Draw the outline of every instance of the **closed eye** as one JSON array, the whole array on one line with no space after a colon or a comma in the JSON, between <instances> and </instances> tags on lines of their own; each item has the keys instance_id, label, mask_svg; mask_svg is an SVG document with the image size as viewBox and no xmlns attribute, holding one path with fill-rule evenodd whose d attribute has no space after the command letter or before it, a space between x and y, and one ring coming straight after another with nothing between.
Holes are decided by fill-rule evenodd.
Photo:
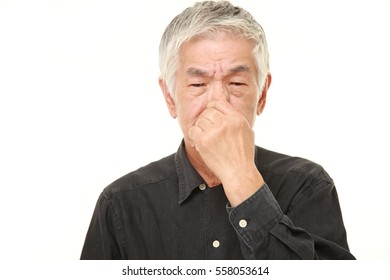
<instances>
[{"instance_id":1,"label":"closed eye","mask_svg":"<svg viewBox=\"0 0 390 280\"><path fill-rule=\"evenodd\" d=\"M237 86L245 86L246 84L245 83L235 82L231 82L230 85Z\"/></svg>"},{"instance_id":2,"label":"closed eye","mask_svg":"<svg viewBox=\"0 0 390 280\"><path fill-rule=\"evenodd\" d=\"M202 87L206 85L205 83L193 83L195 84L190 84L190 87L196 87L197 88Z\"/></svg>"}]
</instances>

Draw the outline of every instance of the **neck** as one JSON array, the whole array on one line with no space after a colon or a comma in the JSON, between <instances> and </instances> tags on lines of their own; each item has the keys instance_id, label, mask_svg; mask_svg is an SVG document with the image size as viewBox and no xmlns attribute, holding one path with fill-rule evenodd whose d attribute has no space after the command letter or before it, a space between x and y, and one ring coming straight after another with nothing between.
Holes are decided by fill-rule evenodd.
<instances>
[{"instance_id":1,"label":"neck","mask_svg":"<svg viewBox=\"0 0 390 280\"><path fill-rule=\"evenodd\" d=\"M199 174L205 181L208 186L210 187L214 187L220 185L221 183L220 179L216 177L213 173L207 166L204 162L200 155L196 150L196 149L187 144L185 147L188 159L192 165Z\"/></svg>"}]
</instances>

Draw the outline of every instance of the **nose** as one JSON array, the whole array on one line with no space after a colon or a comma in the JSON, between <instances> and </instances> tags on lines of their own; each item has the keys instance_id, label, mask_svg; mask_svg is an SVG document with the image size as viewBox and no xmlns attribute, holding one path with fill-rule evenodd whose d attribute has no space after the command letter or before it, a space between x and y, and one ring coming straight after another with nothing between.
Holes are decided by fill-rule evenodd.
<instances>
[{"instance_id":1,"label":"nose","mask_svg":"<svg viewBox=\"0 0 390 280\"><path fill-rule=\"evenodd\" d=\"M209 102L212 101L224 100L229 101L230 97L229 96L229 92L227 87L220 81L218 81L210 84L207 91L208 96L208 100Z\"/></svg>"}]
</instances>

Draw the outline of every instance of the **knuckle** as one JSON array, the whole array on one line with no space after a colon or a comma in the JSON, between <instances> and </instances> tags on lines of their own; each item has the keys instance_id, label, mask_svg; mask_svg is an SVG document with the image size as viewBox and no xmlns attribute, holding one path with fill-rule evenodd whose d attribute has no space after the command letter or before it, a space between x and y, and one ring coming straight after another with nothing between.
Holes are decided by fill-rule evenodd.
<instances>
[{"instance_id":1,"label":"knuckle","mask_svg":"<svg viewBox=\"0 0 390 280\"><path fill-rule=\"evenodd\" d=\"M210 146L210 137L206 135L205 136L200 138L199 141L199 143L202 148L206 148Z\"/></svg>"}]
</instances>

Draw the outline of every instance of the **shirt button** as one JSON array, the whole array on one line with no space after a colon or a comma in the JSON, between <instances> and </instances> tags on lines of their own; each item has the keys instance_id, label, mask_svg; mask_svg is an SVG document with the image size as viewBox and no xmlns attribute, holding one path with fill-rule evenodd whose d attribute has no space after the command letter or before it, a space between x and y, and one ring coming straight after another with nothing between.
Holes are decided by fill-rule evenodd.
<instances>
[{"instance_id":1,"label":"shirt button","mask_svg":"<svg viewBox=\"0 0 390 280\"><path fill-rule=\"evenodd\" d=\"M220 246L220 242L218 240L214 240L212 244L214 248L218 248Z\"/></svg>"},{"instance_id":2,"label":"shirt button","mask_svg":"<svg viewBox=\"0 0 390 280\"><path fill-rule=\"evenodd\" d=\"M245 228L247 225L247 221L244 219L243 219L239 221L239 225L241 228Z\"/></svg>"},{"instance_id":3,"label":"shirt button","mask_svg":"<svg viewBox=\"0 0 390 280\"><path fill-rule=\"evenodd\" d=\"M206 185L205 184L201 184L200 186L199 184L199 189L203 191L206 189Z\"/></svg>"}]
</instances>

